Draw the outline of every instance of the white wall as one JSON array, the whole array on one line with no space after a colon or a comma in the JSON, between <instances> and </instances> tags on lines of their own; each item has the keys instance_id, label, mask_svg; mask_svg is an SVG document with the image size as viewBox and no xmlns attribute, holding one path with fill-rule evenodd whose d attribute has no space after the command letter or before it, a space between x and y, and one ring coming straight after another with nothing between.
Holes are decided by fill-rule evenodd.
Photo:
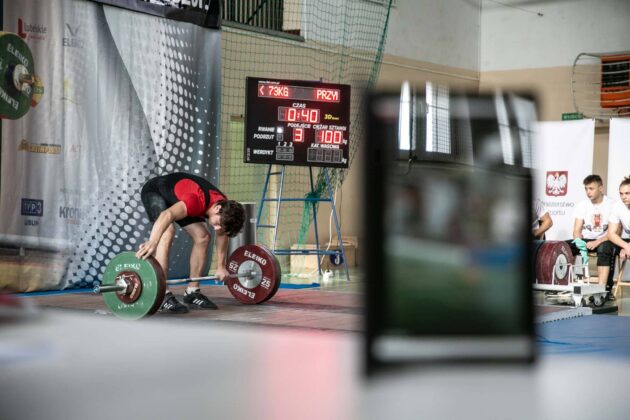
<instances>
[{"instance_id":1,"label":"white wall","mask_svg":"<svg viewBox=\"0 0 630 420\"><path fill-rule=\"evenodd\" d=\"M385 54L470 70L479 71L479 52L481 0L396 0L395 6L391 11L385 51Z\"/></svg>"},{"instance_id":2,"label":"white wall","mask_svg":"<svg viewBox=\"0 0 630 420\"><path fill-rule=\"evenodd\" d=\"M503 0L499 2L513 7L502 5L493 0L483 0L481 18L481 71L491 71L566 66L570 66L580 52L613 52L630 50L630 0ZM535 12L541 12L543 16L538 16Z\"/></svg>"}]
</instances>

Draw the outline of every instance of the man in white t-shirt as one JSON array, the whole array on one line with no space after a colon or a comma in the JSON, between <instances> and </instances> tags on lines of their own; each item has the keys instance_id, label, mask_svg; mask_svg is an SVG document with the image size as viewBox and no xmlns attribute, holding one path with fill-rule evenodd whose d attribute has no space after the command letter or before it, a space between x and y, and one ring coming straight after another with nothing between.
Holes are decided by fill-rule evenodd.
<instances>
[{"instance_id":1,"label":"man in white t-shirt","mask_svg":"<svg viewBox=\"0 0 630 420\"><path fill-rule=\"evenodd\" d=\"M533 204L533 214L535 218L532 224L532 232L535 239L544 239L545 232L551 228L553 224L553 222L546 207L540 199L536 199Z\"/></svg>"},{"instance_id":2,"label":"man in white t-shirt","mask_svg":"<svg viewBox=\"0 0 630 420\"><path fill-rule=\"evenodd\" d=\"M604 195L603 184L601 177L594 174L586 177L583 182L585 191L588 199L578 203L575 209L574 218L573 239L568 242L574 255L578 255L580 250L573 241L581 238L586 244L586 248L590 251L597 251L597 263L599 284L606 285L608 291L612 288L611 266L614 262L614 255L615 249L613 245L608 239L609 219L613 203L611 199Z\"/></svg>"},{"instance_id":3,"label":"man in white t-shirt","mask_svg":"<svg viewBox=\"0 0 630 420\"><path fill-rule=\"evenodd\" d=\"M624 178L619 187L620 202L615 202L612 208L609 221L608 240L620 248L620 259L630 259L630 244L628 243L630 235L630 176Z\"/></svg>"}]
</instances>

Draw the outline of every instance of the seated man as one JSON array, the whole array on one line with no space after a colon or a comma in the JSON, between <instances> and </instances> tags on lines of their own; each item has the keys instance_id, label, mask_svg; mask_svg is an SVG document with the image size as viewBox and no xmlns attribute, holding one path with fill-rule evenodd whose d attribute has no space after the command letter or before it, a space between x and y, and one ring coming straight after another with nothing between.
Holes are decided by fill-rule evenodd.
<instances>
[{"instance_id":1,"label":"seated man","mask_svg":"<svg viewBox=\"0 0 630 420\"><path fill-rule=\"evenodd\" d=\"M613 204L609 219L608 240L618 247L620 251L619 255L621 260L630 259L630 246L629 242L630 232L630 176L624 178L619 187L619 192L621 201ZM626 238L622 238L621 231Z\"/></svg>"},{"instance_id":2,"label":"seated man","mask_svg":"<svg viewBox=\"0 0 630 420\"><path fill-rule=\"evenodd\" d=\"M244 208L240 203L229 199L212 184L203 178L188 173L175 173L149 179L142 189L141 196L145 209L153 225L148 241L141 244L136 254L138 258L145 259L154 254L167 276L169 253L175 234L174 221L193 239L190 260L190 278L201 277L207 260L207 252L211 237L207 225L216 233L215 244L217 252L217 267L215 275L221 282L228 274L225 264L228 245L228 238L237 235L244 225ZM216 305L200 292L199 282L190 282L183 299L190 307L200 309L217 309ZM188 313L188 307L179 302L168 289L161 310L176 313Z\"/></svg>"},{"instance_id":3,"label":"seated man","mask_svg":"<svg viewBox=\"0 0 630 420\"><path fill-rule=\"evenodd\" d=\"M532 231L534 239L538 239L541 240L545 238L545 232L549 230L552 227L553 223L548 211L540 199L536 199L533 204L534 204L533 210L533 214L535 218L532 224Z\"/></svg>"},{"instance_id":4,"label":"seated man","mask_svg":"<svg viewBox=\"0 0 630 420\"><path fill-rule=\"evenodd\" d=\"M614 262L614 247L607 237L608 232L609 218L613 203L604 193L602 180L600 176L594 174L588 176L583 180L584 188L587 198L576 205L574 215L573 239L568 241L574 255L578 255L580 250L573 241L580 238L585 242L587 250L597 252L598 284L605 285L609 293L612 288L612 275L611 266ZM607 295L612 299L612 294Z\"/></svg>"}]
</instances>

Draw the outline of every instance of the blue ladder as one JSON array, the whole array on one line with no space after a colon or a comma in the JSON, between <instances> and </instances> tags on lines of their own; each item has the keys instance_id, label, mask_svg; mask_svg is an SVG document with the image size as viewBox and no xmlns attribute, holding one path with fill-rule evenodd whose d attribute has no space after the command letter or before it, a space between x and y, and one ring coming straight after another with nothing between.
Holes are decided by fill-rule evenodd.
<instances>
[{"instance_id":1,"label":"blue ladder","mask_svg":"<svg viewBox=\"0 0 630 420\"><path fill-rule=\"evenodd\" d=\"M261 228L270 228L274 229L272 251L276 255L317 255L318 274L322 275L321 264L319 256L324 255L328 255L331 257L340 258L344 265L345 272L347 281L350 281L348 266L338 221L337 214L331 187L327 168L323 167L322 170L328 194L328 198L307 197L301 198L283 198L284 179L286 166L282 165L280 171L272 172L272 164L268 164L268 169L263 188L262 195L258 209L256 221L256 229ZM276 249L278 226L280 216L281 202L310 202L312 205L316 249L312 250L308 249ZM338 249L333 251L327 250L320 250L318 233L317 218L317 202L330 202L332 207L332 214L334 219L338 242ZM260 224L263 206L267 202L276 202L275 224ZM266 198L270 177L280 175L280 186L278 198ZM309 171L311 191L314 195L315 190L312 167L309 165Z\"/></svg>"}]
</instances>

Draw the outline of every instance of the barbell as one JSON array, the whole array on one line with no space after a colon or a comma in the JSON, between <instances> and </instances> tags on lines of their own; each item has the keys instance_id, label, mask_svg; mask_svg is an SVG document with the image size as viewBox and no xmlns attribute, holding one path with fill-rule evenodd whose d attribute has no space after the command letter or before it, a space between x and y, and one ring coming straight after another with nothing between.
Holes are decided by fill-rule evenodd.
<instances>
[{"instance_id":1,"label":"barbell","mask_svg":"<svg viewBox=\"0 0 630 420\"><path fill-rule=\"evenodd\" d=\"M128 280L124 275L116 279L116 284L111 286L94 286L93 292L99 294L111 292L124 292L121 294L130 294L131 292L132 282ZM188 278L165 280L166 284L174 284L195 282L207 280L216 280L219 278L215 276L202 276L204 277ZM225 277L228 278L235 278L251 280L255 279L256 274L255 270L250 272L231 274Z\"/></svg>"},{"instance_id":2,"label":"barbell","mask_svg":"<svg viewBox=\"0 0 630 420\"><path fill-rule=\"evenodd\" d=\"M113 258L106 267L101 284L93 289L95 293L102 294L106 305L114 315L120 318L134 320L153 315L160 307L164 298L167 284L185 283L206 280L216 280L217 276L212 276L167 280L164 272L155 258L140 259L136 257L134 252L122 252ZM236 249L228 258L226 267L229 274L224 281L230 292L239 302L246 304L258 304L269 300L278 291L281 280L281 271L279 263L271 251L261 245L245 245Z\"/></svg>"}]
</instances>

